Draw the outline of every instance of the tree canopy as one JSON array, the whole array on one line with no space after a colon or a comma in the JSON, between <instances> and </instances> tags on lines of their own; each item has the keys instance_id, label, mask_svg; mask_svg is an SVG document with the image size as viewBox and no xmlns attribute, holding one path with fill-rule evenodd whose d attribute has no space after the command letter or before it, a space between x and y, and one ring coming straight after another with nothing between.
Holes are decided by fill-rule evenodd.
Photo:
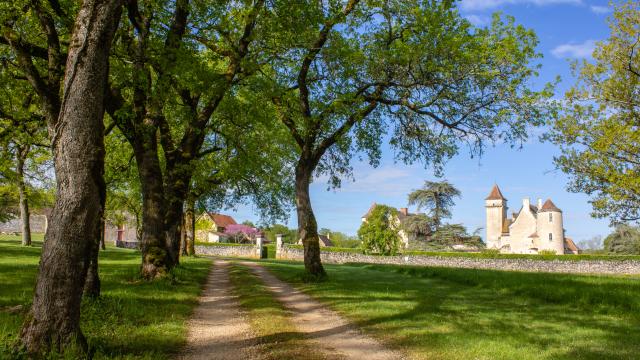
<instances>
[{"instance_id":1,"label":"tree canopy","mask_svg":"<svg viewBox=\"0 0 640 360\"><path fill-rule=\"evenodd\" d=\"M412 191L408 196L408 204L417 206L418 210L423 209L427 209L435 229L438 229L443 219L451 217L451 209L455 204L454 197L461 197L461 192L450 183L445 180L440 182L430 181L425 181L423 188Z\"/></svg>"},{"instance_id":2,"label":"tree canopy","mask_svg":"<svg viewBox=\"0 0 640 360\"><path fill-rule=\"evenodd\" d=\"M369 215L365 222L363 222L358 231L358 236L361 241L361 247L367 253L374 253L384 255L394 255L400 251L402 244L399 233L400 227L397 216L398 212L395 208L384 205L377 205Z\"/></svg>"},{"instance_id":3,"label":"tree canopy","mask_svg":"<svg viewBox=\"0 0 640 360\"><path fill-rule=\"evenodd\" d=\"M551 123L552 131L545 137L559 147L562 155L554 158L558 168L570 176L569 190L573 192L583 192L591 196L594 217L610 218L613 223L640 220L640 134L638 127L640 120L640 6L635 0L616 5L609 23L611 34L608 40L597 43L592 59L573 63L577 83L566 93L562 116Z\"/></svg>"}]
</instances>

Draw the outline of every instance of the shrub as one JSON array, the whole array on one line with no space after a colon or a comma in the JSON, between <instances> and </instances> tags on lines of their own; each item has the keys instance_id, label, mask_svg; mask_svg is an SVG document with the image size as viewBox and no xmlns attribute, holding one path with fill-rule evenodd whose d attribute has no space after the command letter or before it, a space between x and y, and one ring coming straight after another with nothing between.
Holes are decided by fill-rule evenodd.
<instances>
[{"instance_id":1,"label":"shrub","mask_svg":"<svg viewBox=\"0 0 640 360\"><path fill-rule=\"evenodd\" d=\"M393 255L397 254L401 246L401 242L398 225L396 222L398 218L396 209L385 205L377 205L364 223L363 223L358 231L358 236L362 242L362 247L365 253L376 253L384 255Z\"/></svg>"},{"instance_id":2,"label":"shrub","mask_svg":"<svg viewBox=\"0 0 640 360\"><path fill-rule=\"evenodd\" d=\"M556 251L554 250L542 250L537 253L540 255L556 255Z\"/></svg>"},{"instance_id":3,"label":"shrub","mask_svg":"<svg viewBox=\"0 0 640 360\"><path fill-rule=\"evenodd\" d=\"M611 254L622 254L629 255L640 254L640 228L627 225L618 225L614 232L605 238L604 243L604 249Z\"/></svg>"}]
</instances>

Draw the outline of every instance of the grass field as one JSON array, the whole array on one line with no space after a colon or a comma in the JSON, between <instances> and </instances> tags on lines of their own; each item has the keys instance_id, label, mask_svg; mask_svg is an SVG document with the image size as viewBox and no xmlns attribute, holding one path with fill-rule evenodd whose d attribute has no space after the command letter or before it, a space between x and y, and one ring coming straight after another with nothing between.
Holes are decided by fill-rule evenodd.
<instances>
[{"instance_id":1,"label":"grass field","mask_svg":"<svg viewBox=\"0 0 640 360\"><path fill-rule=\"evenodd\" d=\"M140 255L137 251L114 248L110 248L100 253L100 275L102 282L102 297L96 300L83 300L81 326L96 359L169 359L184 344L186 333L185 321L191 313L206 277L210 263L208 259L196 258L184 260L180 266L173 271L173 278L150 282L141 281L138 276ZM0 359L16 357L10 351L11 344L15 342L25 312L28 308L32 297L41 243L36 241L33 247L23 248L15 236L1 236L0 244ZM5 309L22 304L24 310L17 314L10 313Z\"/></svg>"},{"instance_id":2,"label":"grass field","mask_svg":"<svg viewBox=\"0 0 640 360\"><path fill-rule=\"evenodd\" d=\"M459 269L361 265L327 265L329 281L318 284L306 284L300 281L303 266L299 264L270 261L264 264L280 278L292 283L353 321L367 331L382 339L391 346L405 351L415 358L426 359L638 359L640 352L640 277L607 277L503 272Z\"/></svg>"}]
</instances>

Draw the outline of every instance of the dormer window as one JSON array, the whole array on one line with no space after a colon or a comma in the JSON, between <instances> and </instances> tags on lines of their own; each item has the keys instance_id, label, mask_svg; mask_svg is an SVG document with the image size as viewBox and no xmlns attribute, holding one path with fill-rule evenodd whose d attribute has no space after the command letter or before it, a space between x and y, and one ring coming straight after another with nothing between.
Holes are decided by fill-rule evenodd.
<instances>
[{"instance_id":1,"label":"dormer window","mask_svg":"<svg viewBox=\"0 0 640 360\"><path fill-rule=\"evenodd\" d=\"M549 215L549 221L550 223L553 222L553 213L550 212Z\"/></svg>"},{"instance_id":2,"label":"dormer window","mask_svg":"<svg viewBox=\"0 0 640 360\"><path fill-rule=\"evenodd\" d=\"M550 242L551 241L553 240L553 236L552 233L549 233L548 237Z\"/></svg>"}]
</instances>

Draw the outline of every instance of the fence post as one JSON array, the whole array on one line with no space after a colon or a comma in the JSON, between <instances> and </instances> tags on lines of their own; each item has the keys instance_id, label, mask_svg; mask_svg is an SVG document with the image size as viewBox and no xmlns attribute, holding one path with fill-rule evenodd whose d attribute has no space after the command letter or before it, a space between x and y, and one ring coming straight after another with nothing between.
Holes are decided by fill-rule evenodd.
<instances>
[{"instance_id":1,"label":"fence post","mask_svg":"<svg viewBox=\"0 0 640 360\"><path fill-rule=\"evenodd\" d=\"M260 259L262 258L263 238L261 235L260 235L259 234L256 238L256 246L257 258Z\"/></svg>"},{"instance_id":2,"label":"fence post","mask_svg":"<svg viewBox=\"0 0 640 360\"><path fill-rule=\"evenodd\" d=\"M283 248L283 235L281 234L276 234L276 251L275 255L276 259L282 258L281 257L281 256Z\"/></svg>"}]
</instances>

